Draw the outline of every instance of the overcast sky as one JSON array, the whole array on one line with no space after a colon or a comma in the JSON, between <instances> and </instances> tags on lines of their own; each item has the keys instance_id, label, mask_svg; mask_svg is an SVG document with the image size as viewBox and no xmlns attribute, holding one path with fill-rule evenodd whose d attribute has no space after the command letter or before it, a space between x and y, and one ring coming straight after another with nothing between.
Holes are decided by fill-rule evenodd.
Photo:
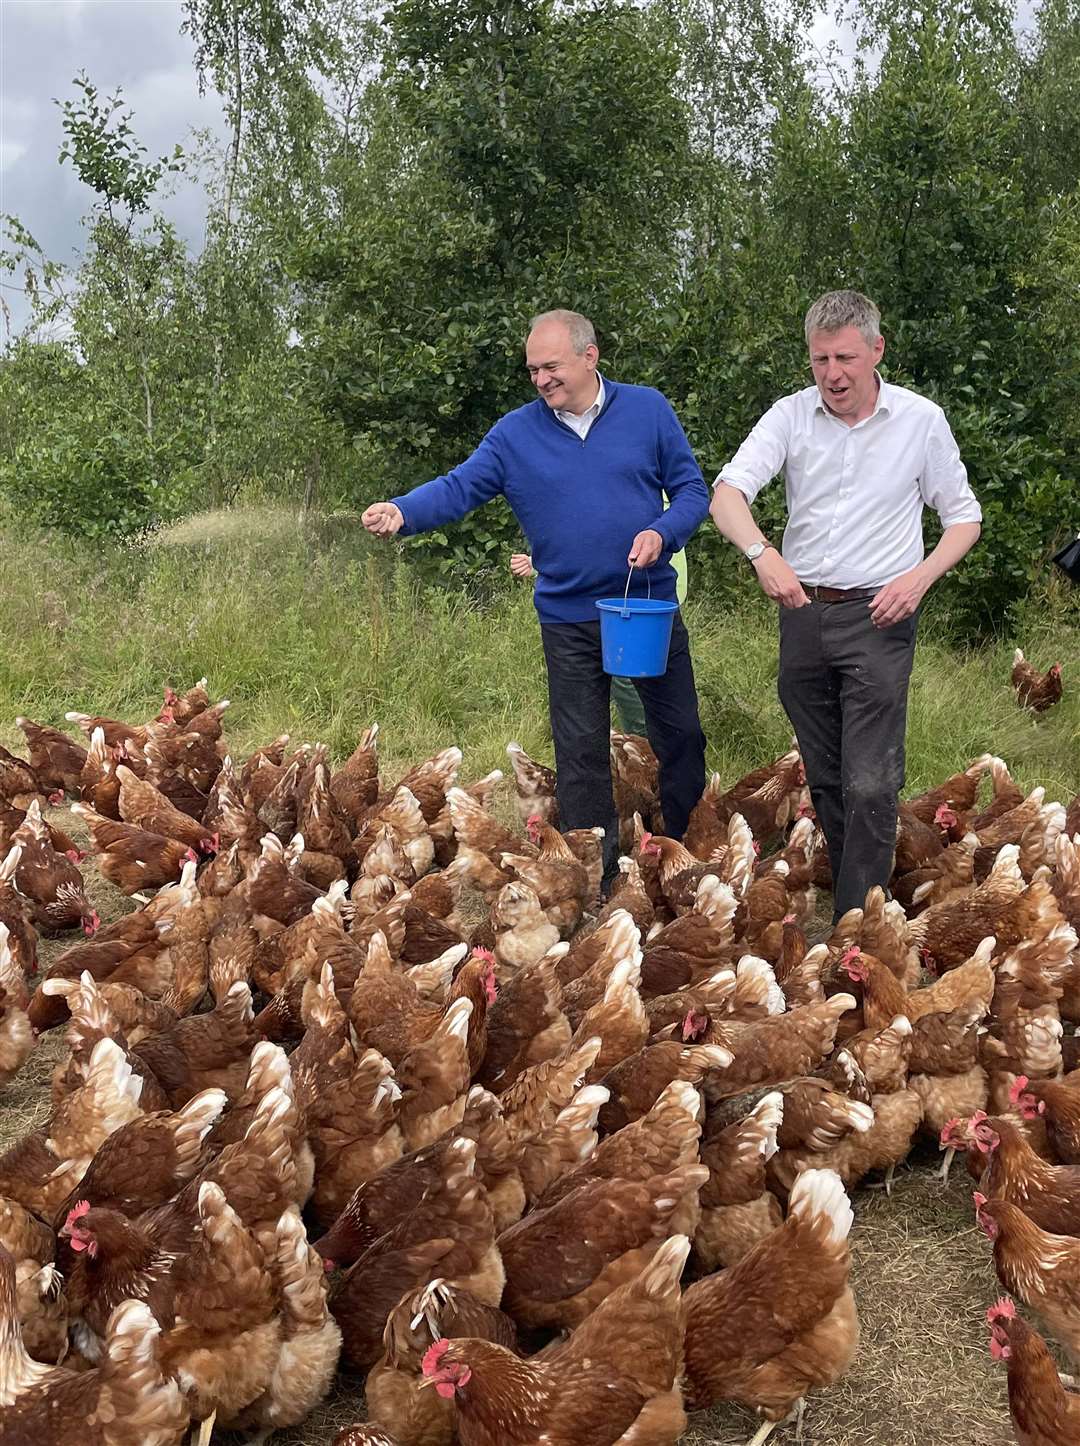
<instances>
[{"instance_id":1,"label":"overcast sky","mask_svg":"<svg viewBox=\"0 0 1080 1446\"><path fill-rule=\"evenodd\" d=\"M51 259L71 263L81 239L80 219L90 207L94 194L78 180L70 165L59 166L57 158L62 139L61 114L53 99L73 97L73 75L84 69L103 97L121 86L133 116L134 133L154 157L170 152L176 143L186 144L192 129L210 128L224 134L220 100L213 92L199 98L191 41L179 32L184 14L179 0L0 0L0 212L18 215ZM198 248L203 232L206 202L200 188L186 182L159 205L189 243ZM3 296L11 310L13 329L18 330L26 316L25 298L2 276ZM813 39L822 45L838 33L824 17L814 29ZM1018 18L1022 26L1031 25L1032 0L1021 0Z\"/></svg>"},{"instance_id":2,"label":"overcast sky","mask_svg":"<svg viewBox=\"0 0 1080 1446\"><path fill-rule=\"evenodd\" d=\"M70 263L81 240L80 218L88 211L94 194L78 180L70 164L60 165L57 158L62 140L61 114L53 99L73 97L72 78L83 69L104 97L120 86L134 114L133 129L152 157L168 153L176 142L185 144L192 128L223 129L219 97L211 92L199 98L190 39L180 34L183 13L179 0L0 0L0 212L16 214L51 258ZM189 241L198 246L202 236L205 207L202 190L185 184L161 207ZM4 293L16 330L25 315L24 299L3 277Z\"/></svg>"}]
</instances>

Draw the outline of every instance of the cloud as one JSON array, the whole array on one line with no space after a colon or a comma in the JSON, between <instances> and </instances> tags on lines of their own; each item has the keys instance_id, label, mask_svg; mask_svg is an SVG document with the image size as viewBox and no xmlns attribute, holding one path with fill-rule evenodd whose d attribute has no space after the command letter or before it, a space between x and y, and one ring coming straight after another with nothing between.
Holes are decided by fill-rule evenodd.
<instances>
[{"instance_id":1,"label":"cloud","mask_svg":"<svg viewBox=\"0 0 1080 1446\"><path fill-rule=\"evenodd\" d=\"M94 194L58 156L63 140L60 109L52 100L73 97L72 78L84 70L104 98L122 86L126 104L133 110L133 131L152 157L171 153L175 143L186 144L193 129L224 130L219 98L212 92L200 98L194 69L192 41L179 32L185 14L179 0L0 0L0 211L17 215L51 258L71 263L85 238L80 222L93 205ZM199 185L183 180L161 202L161 208L193 248L201 245L206 215L205 198ZM4 296L12 310L12 328L21 327L27 315L25 296L5 285Z\"/></svg>"}]
</instances>

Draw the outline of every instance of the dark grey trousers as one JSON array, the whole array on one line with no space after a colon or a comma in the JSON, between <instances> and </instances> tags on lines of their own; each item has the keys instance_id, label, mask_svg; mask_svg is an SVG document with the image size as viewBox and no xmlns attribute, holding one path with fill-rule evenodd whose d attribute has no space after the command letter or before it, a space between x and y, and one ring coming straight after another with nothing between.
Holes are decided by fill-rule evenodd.
<instances>
[{"instance_id":1,"label":"dark grey trousers","mask_svg":"<svg viewBox=\"0 0 1080 1446\"><path fill-rule=\"evenodd\" d=\"M618 833L610 770L610 733L611 679L602 666L599 621L540 625L548 676L549 708L555 755L560 818L563 829L603 826L605 876L609 881L617 871ZM705 784L705 738L701 727L687 632L680 615L675 614L667 670L663 676L632 680L644 707L648 738L659 760L659 786L666 827L670 836L681 838Z\"/></svg>"},{"instance_id":2,"label":"dark grey trousers","mask_svg":"<svg viewBox=\"0 0 1080 1446\"><path fill-rule=\"evenodd\" d=\"M827 842L834 886L834 920L850 908L862 907L867 891L875 885L887 886L893 869L898 795L904 781L907 696L917 628L917 615L884 629L875 628L869 618L868 597L780 610L779 698L796 732L814 805Z\"/></svg>"}]
</instances>

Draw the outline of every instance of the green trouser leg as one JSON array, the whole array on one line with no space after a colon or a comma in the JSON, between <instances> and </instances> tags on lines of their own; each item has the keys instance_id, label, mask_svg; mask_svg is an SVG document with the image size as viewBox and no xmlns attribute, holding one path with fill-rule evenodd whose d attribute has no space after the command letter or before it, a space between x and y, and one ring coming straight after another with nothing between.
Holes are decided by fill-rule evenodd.
<instances>
[{"instance_id":1,"label":"green trouser leg","mask_svg":"<svg viewBox=\"0 0 1080 1446\"><path fill-rule=\"evenodd\" d=\"M647 737L644 708L638 693L632 681L628 678L613 676L611 680L611 693L621 731Z\"/></svg>"}]
</instances>

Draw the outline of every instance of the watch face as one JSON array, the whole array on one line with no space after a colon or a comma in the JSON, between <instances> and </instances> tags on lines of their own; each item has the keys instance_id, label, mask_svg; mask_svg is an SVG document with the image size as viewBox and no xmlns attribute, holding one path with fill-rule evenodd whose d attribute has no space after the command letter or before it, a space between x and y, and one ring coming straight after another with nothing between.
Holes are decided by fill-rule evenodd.
<instances>
[{"instance_id":1,"label":"watch face","mask_svg":"<svg viewBox=\"0 0 1080 1446\"><path fill-rule=\"evenodd\" d=\"M765 549L765 544L760 542L751 545L747 550L745 554L749 560L754 561L760 556Z\"/></svg>"}]
</instances>

